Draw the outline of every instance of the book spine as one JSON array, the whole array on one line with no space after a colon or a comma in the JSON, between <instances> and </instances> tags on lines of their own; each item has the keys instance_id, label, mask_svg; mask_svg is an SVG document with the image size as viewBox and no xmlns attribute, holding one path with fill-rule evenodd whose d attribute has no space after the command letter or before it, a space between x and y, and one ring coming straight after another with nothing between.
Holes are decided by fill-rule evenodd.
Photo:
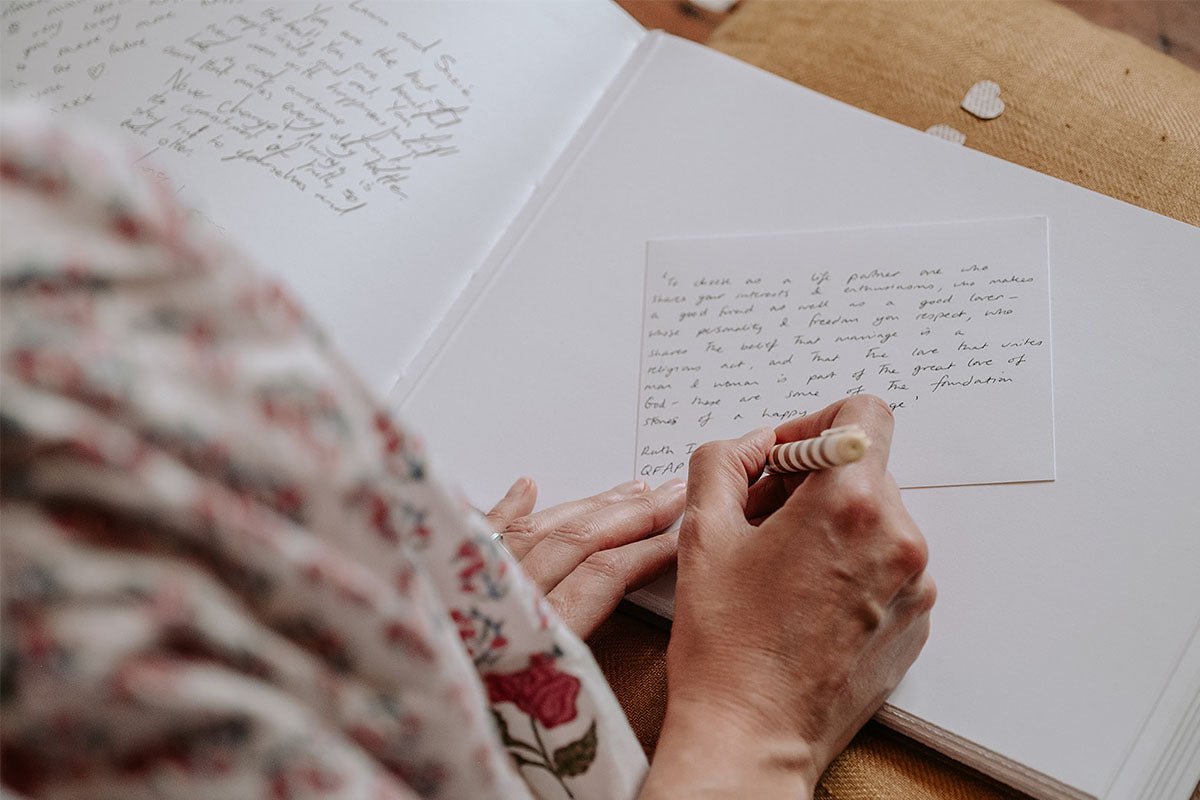
<instances>
[{"instance_id":1,"label":"book spine","mask_svg":"<svg viewBox=\"0 0 1200 800\"><path fill-rule=\"evenodd\" d=\"M387 393L388 406L399 410L418 386L447 343L506 265L509 255L555 195L561 183L604 125L606 119L644 68L650 55L665 34L652 30L644 35L553 164L537 183L535 190L499 239L480 267L472 276L449 309Z\"/></svg>"}]
</instances>

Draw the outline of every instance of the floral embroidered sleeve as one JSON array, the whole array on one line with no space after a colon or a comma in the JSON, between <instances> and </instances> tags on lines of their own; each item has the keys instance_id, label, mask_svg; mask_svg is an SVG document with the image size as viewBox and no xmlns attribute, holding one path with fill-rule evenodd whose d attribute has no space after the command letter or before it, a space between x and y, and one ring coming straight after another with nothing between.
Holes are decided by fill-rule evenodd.
<instances>
[{"instance_id":1,"label":"floral embroidered sleeve","mask_svg":"<svg viewBox=\"0 0 1200 800\"><path fill-rule=\"evenodd\" d=\"M641 750L586 647L562 625L511 557L492 543L485 521L430 473L419 439L396 424L349 373L283 286L248 266L220 235L178 205L167 187L134 171L131 153L92 131L56 126L35 109L8 108L3 122L0 322L3 606L0 723L4 786L28 796L61 798L236 797L240 798L629 797L647 770Z\"/></svg>"}]
</instances>

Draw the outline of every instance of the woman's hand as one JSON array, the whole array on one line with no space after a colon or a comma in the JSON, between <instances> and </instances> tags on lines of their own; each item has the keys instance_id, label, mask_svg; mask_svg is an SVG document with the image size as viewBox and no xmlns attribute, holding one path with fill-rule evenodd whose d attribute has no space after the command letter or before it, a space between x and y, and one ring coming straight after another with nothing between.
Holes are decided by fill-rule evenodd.
<instances>
[{"instance_id":1,"label":"woman's hand","mask_svg":"<svg viewBox=\"0 0 1200 800\"><path fill-rule=\"evenodd\" d=\"M668 653L668 712L644 797L705 793L739 796L810 796L818 776L892 691L925 642L936 589L924 570L928 556L924 539L902 504L897 486L886 469L894 420L880 399L862 396L842 400L819 413L733 440L705 444L691 457L686 507L680 535L674 625ZM757 481L772 443L817 436L823 428L858 423L870 437L869 451L860 462L801 476L769 476Z\"/></svg>"},{"instance_id":2,"label":"woman's hand","mask_svg":"<svg viewBox=\"0 0 1200 800\"><path fill-rule=\"evenodd\" d=\"M677 478L652 491L644 481L630 481L598 495L560 504L532 514L538 492L532 479L520 478L486 516L495 531L500 532L504 543L565 622L581 638L586 638L611 614L623 596L660 576L676 557L678 530L657 534L678 518L684 507L685 483Z\"/></svg>"}]
</instances>

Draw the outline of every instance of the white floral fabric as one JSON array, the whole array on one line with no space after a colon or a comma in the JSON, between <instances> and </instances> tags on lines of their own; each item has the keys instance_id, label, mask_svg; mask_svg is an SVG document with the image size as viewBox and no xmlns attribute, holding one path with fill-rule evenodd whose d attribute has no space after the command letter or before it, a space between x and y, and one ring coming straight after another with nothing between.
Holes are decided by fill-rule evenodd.
<instances>
[{"instance_id":1,"label":"white floral fabric","mask_svg":"<svg viewBox=\"0 0 1200 800\"><path fill-rule=\"evenodd\" d=\"M616 798L634 795L646 771L645 757L588 649L566 629L508 553L492 543L485 521L431 473L419 438L396 423L343 365L283 284L251 267L228 242L132 165L134 152L91 130L65 127L31 108L8 108L3 119L0 254L0 427L3 624L0 630L0 742L5 788L38 798L521 798Z\"/></svg>"}]
</instances>

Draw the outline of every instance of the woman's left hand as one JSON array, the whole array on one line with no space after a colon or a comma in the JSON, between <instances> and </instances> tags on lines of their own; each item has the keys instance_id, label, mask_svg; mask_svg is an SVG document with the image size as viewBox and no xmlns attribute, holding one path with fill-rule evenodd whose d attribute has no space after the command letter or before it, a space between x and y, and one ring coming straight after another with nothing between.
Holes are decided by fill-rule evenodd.
<instances>
[{"instance_id":1,"label":"woman's left hand","mask_svg":"<svg viewBox=\"0 0 1200 800\"><path fill-rule=\"evenodd\" d=\"M503 543L547 598L562 620L581 638L586 638L610 615L624 595L653 581L669 567L677 553L677 529L660 533L683 513L686 483L677 478L653 490L643 481L631 481L585 499L566 502L532 514L538 492L533 480L523 477L518 480L486 516L493 529L502 534Z\"/></svg>"}]
</instances>

